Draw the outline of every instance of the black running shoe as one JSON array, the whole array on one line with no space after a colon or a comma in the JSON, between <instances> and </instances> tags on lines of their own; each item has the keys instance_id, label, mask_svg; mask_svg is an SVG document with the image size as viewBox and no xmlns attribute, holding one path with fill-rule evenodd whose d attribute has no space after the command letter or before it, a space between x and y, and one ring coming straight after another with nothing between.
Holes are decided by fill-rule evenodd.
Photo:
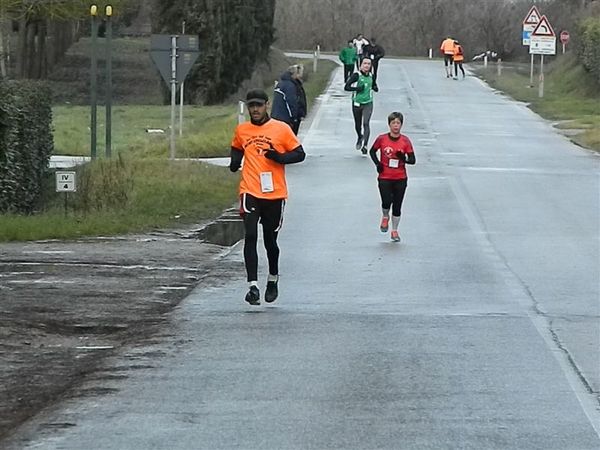
<instances>
[{"instance_id":1,"label":"black running shoe","mask_svg":"<svg viewBox=\"0 0 600 450\"><path fill-rule=\"evenodd\" d=\"M248 292L245 297L245 301L247 302L251 305L260 305L260 296L259 289L255 286L251 286Z\"/></svg>"},{"instance_id":2,"label":"black running shoe","mask_svg":"<svg viewBox=\"0 0 600 450\"><path fill-rule=\"evenodd\" d=\"M367 147L363 146L361 149L362 154L365 155L366 155L368 151Z\"/></svg>"},{"instance_id":3,"label":"black running shoe","mask_svg":"<svg viewBox=\"0 0 600 450\"><path fill-rule=\"evenodd\" d=\"M363 138L362 136L358 138L355 146L356 150L361 150L363 142Z\"/></svg>"},{"instance_id":4,"label":"black running shoe","mask_svg":"<svg viewBox=\"0 0 600 450\"><path fill-rule=\"evenodd\" d=\"M276 281L268 281L266 287L265 296L265 300L267 303L271 303L275 301L277 299L278 295L278 282Z\"/></svg>"}]
</instances>

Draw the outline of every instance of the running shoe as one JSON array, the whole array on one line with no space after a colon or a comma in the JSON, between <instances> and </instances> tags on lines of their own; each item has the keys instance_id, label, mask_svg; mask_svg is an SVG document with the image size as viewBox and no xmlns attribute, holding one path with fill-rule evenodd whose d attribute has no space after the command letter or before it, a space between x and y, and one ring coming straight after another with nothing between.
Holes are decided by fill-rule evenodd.
<instances>
[{"instance_id":1,"label":"running shoe","mask_svg":"<svg viewBox=\"0 0 600 450\"><path fill-rule=\"evenodd\" d=\"M362 154L365 155L366 155L368 150L367 151L367 147L363 146L361 149Z\"/></svg>"},{"instance_id":2,"label":"running shoe","mask_svg":"<svg viewBox=\"0 0 600 450\"><path fill-rule=\"evenodd\" d=\"M380 231L384 233L388 231L389 217L383 217L380 224Z\"/></svg>"},{"instance_id":3,"label":"running shoe","mask_svg":"<svg viewBox=\"0 0 600 450\"><path fill-rule=\"evenodd\" d=\"M275 301L277 299L278 295L278 282L276 281L268 281L266 287L265 296L265 300L267 303L271 303Z\"/></svg>"},{"instance_id":4,"label":"running shoe","mask_svg":"<svg viewBox=\"0 0 600 450\"><path fill-rule=\"evenodd\" d=\"M251 286L248 292L245 297L245 301L251 305L259 305L260 303L260 296L259 289L255 286Z\"/></svg>"},{"instance_id":5,"label":"running shoe","mask_svg":"<svg viewBox=\"0 0 600 450\"><path fill-rule=\"evenodd\" d=\"M363 140L362 136L358 138L355 146L356 150L361 150L362 146L362 138Z\"/></svg>"},{"instance_id":6,"label":"running shoe","mask_svg":"<svg viewBox=\"0 0 600 450\"><path fill-rule=\"evenodd\" d=\"M391 230L391 240L395 242L400 242L401 239L400 239L398 231L393 230L392 232Z\"/></svg>"}]
</instances>

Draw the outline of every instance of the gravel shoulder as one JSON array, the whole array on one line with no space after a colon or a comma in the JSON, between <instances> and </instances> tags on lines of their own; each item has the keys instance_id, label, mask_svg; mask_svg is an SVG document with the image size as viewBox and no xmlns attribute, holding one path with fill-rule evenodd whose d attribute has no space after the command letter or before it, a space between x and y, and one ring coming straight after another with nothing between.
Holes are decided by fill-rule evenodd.
<instances>
[{"instance_id":1,"label":"gravel shoulder","mask_svg":"<svg viewBox=\"0 0 600 450\"><path fill-rule=\"evenodd\" d=\"M75 389L86 379L94 375L104 359L117 353L124 345L135 345L160 334L168 323L170 311L195 287L206 279L219 260L242 235L241 224L234 211L229 211L216 221L185 229L109 238L94 238L71 241L48 241L0 244L0 444L22 423L46 407L71 395L82 395Z\"/></svg>"}]
</instances>

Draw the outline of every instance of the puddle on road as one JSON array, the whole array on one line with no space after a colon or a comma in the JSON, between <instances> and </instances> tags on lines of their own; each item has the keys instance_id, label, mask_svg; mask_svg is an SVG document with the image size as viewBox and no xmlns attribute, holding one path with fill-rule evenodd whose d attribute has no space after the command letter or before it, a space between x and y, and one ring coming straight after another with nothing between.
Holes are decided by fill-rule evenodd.
<instances>
[{"instance_id":1,"label":"puddle on road","mask_svg":"<svg viewBox=\"0 0 600 450\"><path fill-rule=\"evenodd\" d=\"M244 235L244 229L243 222L237 211L228 211L228 212L215 221L209 224L204 228L198 232L198 238L208 243L228 247L233 245L242 239Z\"/></svg>"}]
</instances>

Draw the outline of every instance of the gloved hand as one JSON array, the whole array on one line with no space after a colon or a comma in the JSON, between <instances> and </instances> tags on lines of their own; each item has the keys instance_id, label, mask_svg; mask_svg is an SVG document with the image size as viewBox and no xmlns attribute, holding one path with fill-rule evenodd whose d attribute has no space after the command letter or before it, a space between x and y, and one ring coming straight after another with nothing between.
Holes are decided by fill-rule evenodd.
<instances>
[{"instance_id":1,"label":"gloved hand","mask_svg":"<svg viewBox=\"0 0 600 450\"><path fill-rule=\"evenodd\" d=\"M365 90L365 86L363 84L359 84L358 86L357 84L356 91L357 93L361 93Z\"/></svg>"},{"instance_id":2,"label":"gloved hand","mask_svg":"<svg viewBox=\"0 0 600 450\"><path fill-rule=\"evenodd\" d=\"M395 155L396 155L396 157L402 161L405 161L405 153L401 151L397 151Z\"/></svg>"},{"instance_id":3,"label":"gloved hand","mask_svg":"<svg viewBox=\"0 0 600 450\"><path fill-rule=\"evenodd\" d=\"M373 91L378 92L379 92L379 88L378 88L377 84L373 83L372 87Z\"/></svg>"},{"instance_id":4,"label":"gloved hand","mask_svg":"<svg viewBox=\"0 0 600 450\"><path fill-rule=\"evenodd\" d=\"M272 160L276 162L281 163L281 155L275 150L271 148L266 150L265 149L264 155L266 158Z\"/></svg>"},{"instance_id":5,"label":"gloved hand","mask_svg":"<svg viewBox=\"0 0 600 450\"><path fill-rule=\"evenodd\" d=\"M379 162L376 167L378 173L382 173L384 169L383 163Z\"/></svg>"}]
</instances>

